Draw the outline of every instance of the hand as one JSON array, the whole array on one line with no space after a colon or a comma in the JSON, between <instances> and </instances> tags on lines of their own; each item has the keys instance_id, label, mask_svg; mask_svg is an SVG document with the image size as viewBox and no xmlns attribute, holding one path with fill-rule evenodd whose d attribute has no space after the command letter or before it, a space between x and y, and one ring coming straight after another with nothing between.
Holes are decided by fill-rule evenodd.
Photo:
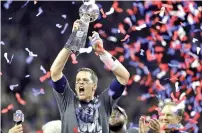
<instances>
[{"instance_id":1,"label":"hand","mask_svg":"<svg viewBox=\"0 0 202 133\"><path fill-rule=\"evenodd\" d=\"M159 133L160 133L161 128L160 123L158 119L151 119L149 123L149 127L154 131L152 132Z\"/></svg>"},{"instance_id":2,"label":"hand","mask_svg":"<svg viewBox=\"0 0 202 133\"><path fill-rule=\"evenodd\" d=\"M18 125L15 125L14 127L10 129L8 133L23 133L23 129L22 124Z\"/></svg>"},{"instance_id":3,"label":"hand","mask_svg":"<svg viewBox=\"0 0 202 133\"><path fill-rule=\"evenodd\" d=\"M78 30L79 30L80 27L82 22L80 21L82 20L77 19L74 23L73 25L72 32Z\"/></svg>"},{"instance_id":4,"label":"hand","mask_svg":"<svg viewBox=\"0 0 202 133\"><path fill-rule=\"evenodd\" d=\"M103 47L103 42L98 33L94 31L93 32L92 31L93 35L89 37L89 38L91 42L91 44L95 52L100 55L101 54L103 54L105 50Z\"/></svg>"},{"instance_id":5,"label":"hand","mask_svg":"<svg viewBox=\"0 0 202 133\"><path fill-rule=\"evenodd\" d=\"M142 115L139 120L139 133L147 133L149 129L150 128L146 125L145 120L145 119Z\"/></svg>"}]
</instances>

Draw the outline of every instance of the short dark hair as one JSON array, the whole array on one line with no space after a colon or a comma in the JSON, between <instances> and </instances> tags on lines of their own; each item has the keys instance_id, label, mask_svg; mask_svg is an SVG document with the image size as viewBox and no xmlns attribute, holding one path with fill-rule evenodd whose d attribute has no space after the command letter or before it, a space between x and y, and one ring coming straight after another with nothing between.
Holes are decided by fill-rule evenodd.
<instances>
[{"instance_id":1,"label":"short dark hair","mask_svg":"<svg viewBox=\"0 0 202 133\"><path fill-rule=\"evenodd\" d=\"M178 108L176 112L178 116L183 116L184 112L184 109L183 108L179 108L179 110ZM169 105L174 106L176 107L178 104L174 102L166 102L166 104L165 102L162 108L162 110L165 106Z\"/></svg>"},{"instance_id":2,"label":"short dark hair","mask_svg":"<svg viewBox=\"0 0 202 133\"><path fill-rule=\"evenodd\" d=\"M88 68L81 68L76 71L78 72L82 71L86 71L90 73L91 73L91 78L96 85L97 85L98 81L98 79L97 75L92 69Z\"/></svg>"}]
</instances>

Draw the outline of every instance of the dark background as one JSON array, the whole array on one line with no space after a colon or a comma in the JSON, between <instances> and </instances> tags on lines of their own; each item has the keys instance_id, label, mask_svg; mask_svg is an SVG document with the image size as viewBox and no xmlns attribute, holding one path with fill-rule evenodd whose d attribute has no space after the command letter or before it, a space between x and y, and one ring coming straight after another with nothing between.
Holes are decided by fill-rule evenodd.
<instances>
[{"instance_id":1,"label":"dark background","mask_svg":"<svg viewBox=\"0 0 202 133\"><path fill-rule=\"evenodd\" d=\"M16 1L11 3L9 9L5 9L4 5L7 1L1 3L1 40L6 44L1 46L1 109L6 108L9 104L13 104L14 108L6 113L1 113L1 124L3 132L7 132L14 124L12 118L14 112L19 109L23 111L25 118L24 126L25 128L25 133L35 132L41 129L42 125L51 120L60 119L58 109L52 93L52 89L50 85L50 78L41 83L39 78L44 75L40 68L41 64L48 72L57 55L63 47L71 32L73 23L79 16L78 11L82 2L58 1L38 1L36 5L32 0L25 5L26 1ZM183 50L183 46L192 46L188 49L197 56L201 66L202 61L201 59L202 51L197 55L196 52L196 47L202 47L201 40L202 30L201 15L197 16L198 20L194 24L184 27L187 39L183 42L178 36L181 48L175 51L175 54L171 55L168 54L169 47L175 41L169 33L173 33L177 30L171 30L171 28L180 26L180 22L187 23L187 18L189 14L193 14L190 11L186 12L184 20L177 18L173 24L168 20L168 30L162 33L156 28L164 25L159 23L155 19L162 20L159 16L154 14L150 16L150 25L139 31L130 32L130 26L123 21L126 17L133 18L125 10L129 8L137 12L133 14L137 19L132 21L132 24L138 26L140 22L137 20L145 20L146 16L149 12L160 11L162 3L166 3L173 6L173 10L177 10L177 5L182 5L186 10L188 2L153 2L148 7L144 1L136 2L136 6L133 1L121 1L118 6L124 10L121 13L115 12L104 19L100 13L99 19L90 24L88 35L92 35L93 30L100 32L104 30L107 35L117 37L117 42L108 41L106 37L101 36L104 42L105 49L111 52L116 50L116 48L125 48L124 52L116 52L115 57L119 59L138 44L140 42L140 46L144 51L144 55L140 55L140 50L132 53L136 58L133 60L131 56L122 62L129 71L131 75L130 82L126 87L127 94L121 98L118 104L126 110L129 118L129 125L138 126L138 121L141 115L146 115L151 116L157 114L157 111L148 112L149 108L155 105L158 106L159 99L156 97L149 98L144 101L140 101L137 97L147 93L152 88L152 94L161 95L163 100L170 97L170 92L175 92L175 88L174 83L167 79L171 78L171 71L179 72L183 71L187 72L189 70L195 74L191 75L187 74L184 80L180 80L180 86L186 85L184 89L179 92L186 92L188 88L191 88L191 82L188 82L188 78L192 77L192 82L196 81L200 81L199 89L202 89L201 69L189 68L176 68L168 67L166 75L159 79L160 83L167 89L163 91L157 91L155 87L155 82L157 79L156 74L147 75L141 65L146 66L151 73L160 68L162 64L167 65L174 59L182 63L186 62ZM65 67L64 72L68 78L70 84L74 89L75 76L78 68L84 67L88 67L92 69L97 73L99 80L97 94L100 94L110 83L114 77L112 73L104 68L103 64L92 51L90 54L83 54L77 57L78 64L72 64L70 59ZM167 39L164 38L167 44L164 48L164 52L159 53L155 51L155 54L162 54L163 56L160 62L156 61L148 61L146 57L146 51L149 50L149 42L154 41L153 49L157 46L162 46L160 40L155 40L152 29L156 31L161 36L166 35L171 38ZM194 110L200 114L202 103L200 99L197 103L189 102L191 98L196 100L197 93L192 92L187 95L186 112L189 114ZM120 33L113 34L111 31L112 28L117 28L120 22L123 24L125 29L130 36L125 42L119 41L127 35ZM95 2L106 12L109 11L114 2L112 1L99 1ZM29 55L25 48L29 48L29 50L38 55L30 64L25 62ZM45 95L34 96L32 88L44 88ZM26 105L22 105L17 102L14 94L18 92L21 96L26 101ZM11 64L7 63L4 57L4 52L8 52L8 60L14 53L14 57ZM141 75L141 80L137 82L132 81L134 75ZM95 29L93 26L97 23L102 23L104 27ZM196 9L202 5L200 1L193 2ZM10 90L9 85L19 84L14 90ZM39 7L43 9L43 13L37 17ZM63 35L61 32L67 22L68 26ZM192 41L193 38L197 38L199 42L193 43ZM130 65L132 61L137 62L136 66ZM202 132L201 124L196 124L201 130L197 132ZM62 28L56 27L56 23L62 25ZM184 126L191 122L183 121ZM187 109L189 104L192 108L191 110ZM86 47L90 46L87 39ZM30 75L30 78L25 78L25 75ZM61 16L65 14L66 20ZM201 118L196 120L201 123ZM150 41L148 37L153 37ZM150 76L152 81L148 81ZM190 128L188 132L193 132ZM137 5L143 5L143 8ZM131 49L127 49L127 45ZM146 84L147 80L150 84ZM13 18L9 20L10 16ZM198 28L200 30L195 32Z\"/></svg>"}]
</instances>

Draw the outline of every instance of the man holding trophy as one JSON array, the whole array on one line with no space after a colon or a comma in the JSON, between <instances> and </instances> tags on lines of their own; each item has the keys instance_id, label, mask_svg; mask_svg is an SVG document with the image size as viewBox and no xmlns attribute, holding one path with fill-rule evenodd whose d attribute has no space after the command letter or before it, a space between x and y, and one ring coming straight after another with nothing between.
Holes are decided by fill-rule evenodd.
<instances>
[{"instance_id":1,"label":"man holding trophy","mask_svg":"<svg viewBox=\"0 0 202 133\"><path fill-rule=\"evenodd\" d=\"M98 98L94 96L97 86L98 79L96 73L92 70L88 68L82 68L78 70L76 77L75 87L76 95L72 90L69 85L68 80L62 72L66 63L70 55L73 51L75 53L79 51L79 49L84 47L87 35L89 22L97 19L99 13L99 9L95 3L85 3L85 1L79 10L80 12L80 20L75 21L73 27L73 31L63 49L59 53L53 63L50 70L51 72L51 77L53 85L53 91L58 105L62 123L62 133L109 133L109 123L108 121L111 113L112 107L117 101L122 94L130 76L129 73L123 65L106 51L104 50L103 45L102 39L100 38L98 33L94 32L90 40L93 48L95 52L99 55L100 59L114 74L116 78L112 81L108 88L101 93ZM109 91L114 93L113 95L109 96Z\"/></svg>"}]
</instances>

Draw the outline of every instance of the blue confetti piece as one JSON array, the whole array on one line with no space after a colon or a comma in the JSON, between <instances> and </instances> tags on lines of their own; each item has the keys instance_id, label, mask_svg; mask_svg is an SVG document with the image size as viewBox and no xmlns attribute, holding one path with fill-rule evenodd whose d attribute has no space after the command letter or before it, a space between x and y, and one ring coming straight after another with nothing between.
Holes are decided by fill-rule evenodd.
<instances>
[{"instance_id":1,"label":"blue confetti piece","mask_svg":"<svg viewBox=\"0 0 202 133\"><path fill-rule=\"evenodd\" d=\"M142 72L140 68L136 68L136 72L139 76L140 74L141 76Z\"/></svg>"},{"instance_id":2,"label":"blue confetti piece","mask_svg":"<svg viewBox=\"0 0 202 133\"><path fill-rule=\"evenodd\" d=\"M153 76L155 76L160 72L160 68L156 68L158 69L155 69L152 73Z\"/></svg>"},{"instance_id":3,"label":"blue confetti piece","mask_svg":"<svg viewBox=\"0 0 202 133\"><path fill-rule=\"evenodd\" d=\"M168 55L174 55L175 54L175 50L171 48L169 48L167 52Z\"/></svg>"},{"instance_id":4,"label":"blue confetti piece","mask_svg":"<svg viewBox=\"0 0 202 133\"><path fill-rule=\"evenodd\" d=\"M131 19L133 22L136 22L136 17L137 16L133 15L132 14Z\"/></svg>"},{"instance_id":5,"label":"blue confetti piece","mask_svg":"<svg viewBox=\"0 0 202 133\"><path fill-rule=\"evenodd\" d=\"M129 61L129 65L136 67L138 67L138 63L133 61Z\"/></svg>"}]
</instances>

